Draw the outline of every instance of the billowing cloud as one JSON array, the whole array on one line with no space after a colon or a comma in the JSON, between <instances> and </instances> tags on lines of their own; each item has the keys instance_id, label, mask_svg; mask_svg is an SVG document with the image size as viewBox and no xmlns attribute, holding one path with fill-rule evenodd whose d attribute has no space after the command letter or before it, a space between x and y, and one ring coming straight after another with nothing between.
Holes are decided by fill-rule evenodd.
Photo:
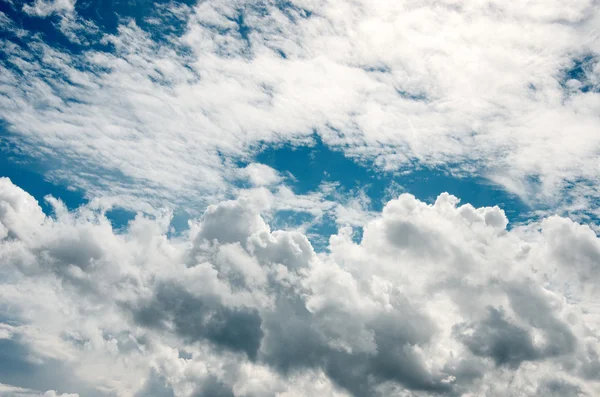
<instances>
[{"instance_id":1,"label":"billowing cloud","mask_svg":"<svg viewBox=\"0 0 600 397\"><path fill-rule=\"evenodd\" d=\"M272 230L260 213L268 210L269 201L258 197L266 191L248 191L247 196L213 205L182 236L168 236L169 214L153 219L139 215L122 232L115 232L101 211L85 206L69 213L56 199L49 199L56 215L47 217L32 197L5 178L0 180L1 335L0 364L0 382L15 395L43 395L43 389L82 395L153 396L414 396L596 396L600 391L600 344L594 264L599 262L600 242L589 228L561 217L549 217L535 225L507 230L507 219L499 207L474 208L445 193L429 205L406 193L391 201L365 225L362 240L355 243L348 227L331 236L327 252L317 253L301 232Z\"/></svg>"},{"instance_id":2,"label":"billowing cloud","mask_svg":"<svg viewBox=\"0 0 600 397\"><path fill-rule=\"evenodd\" d=\"M0 136L2 153L38 159L47 179L79 189L89 202L70 210L58 198L46 197L46 214L33 196L6 178L0 178L0 396L216 396L405 396L600 396L600 241L594 229L576 220L598 218L600 126L599 8L594 0L396 2L320 0L264 1L249 0L138 4L135 11L117 1L110 11L93 2L38 0L26 3L10 1L0 14ZM510 225L503 210L494 206L476 208L445 192L426 203L377 177L437 167L459 177L483 177L519 196L532 212L521 216L522 224ZM330 148L320 166L291 152L299 145ZM122 228L111 223L112 206L141 211ZM288 154L306 180L264 160ZM376 178L384 194L395 192L382 209L366 187ZM328 176L329 167L357 166L338 174L362 180L348 186ZM173 227L178 209L190 216L189 229Z\"/></svg>"}]
</instances>

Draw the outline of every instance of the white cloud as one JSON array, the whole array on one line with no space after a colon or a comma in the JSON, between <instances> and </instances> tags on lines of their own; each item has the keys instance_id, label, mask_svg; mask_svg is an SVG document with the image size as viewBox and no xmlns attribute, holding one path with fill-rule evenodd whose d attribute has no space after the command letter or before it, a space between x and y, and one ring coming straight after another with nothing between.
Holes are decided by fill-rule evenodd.
<instances>
[{"instance_id":1,"label":"white cloud","mask_svg":"<svg viewBox=\"0 0 600 397\"><path fill-rule=\"evenodd\" d=\"M10 330L11 338L0 340L13 356L0 355L0 367L8 363L24 370L20 378L12 371L0 371L0 381L14 388L47 390L84 395L149 395L300 396L314 393L326 396L366 396L479 395L498 396L597 395L600 391L598 373L600 352L595 265L598 260L600 241L588 228L561 217L548 217L537 227L507 230L505 213L497 207L475 208L445 193L430 206L405 193L391 202L365 226L362 242L354 243L348 228L331 237L328 252L316 254L302 232L271 230L260 214L270 204L260 194L214 205L192 225L189 234L167 238L168 220L137 217L122 234L116 234L100 211L84 207L69 213L55 200L56 218L45 217L30 195L5 179L0 179L0 224L7 230L0 242L2 329Z\"/></svg>"},{"instance_id":2,"label":"white cloud","mask_svg":"<svg viewBox=\"0 0 600 397\"><path fill-rule=\"evenodd\" d=\"M36 0L33 5L27 4L23 5L23 9L26 13L35 15L41 17L45 17L54 14L73 14L75 7L75 0Z\"/></svg>"},{"instance_id":3,"label":"white cloud","mask_svg":"<svg viewBox=\"0 0 600 397\"><path fill-rule=\"evenodd\" d=\"M338 146L349 155L374 161L388 170L408 167L414 159L429 165L452 164L490 176L531 202L554 202L567 183L589 180L591 198L598 197L597 187L600 173L597 163L599 117L596 110L600 96L596 90L566 92L561 83L576 59L590 55L585 84L597 84L598 12L592 0L528 2L524 3L485 1L423 3L374 1L345 2L330 0L289 2L279 8L270 3L261 8L253 2L203 2L192 8L178 8L173 14L187 25L181 37L169 36L164 44L156 42L132 21L121 25L117 34L104 38L116 48L115 54L85 49L81 55L61 53L32 38L26 51L6 46L9 60L18 69L2 75L1 115L24 146L45 147L50 157L63 159L69 172L56 173L83 188L92 196L139 196L149 201L174 203L189 197L210 197L210 203L226 196L237 173L226 158L248 156L260 142L276 143L305 138L316 131L327 144ZM35 9L52 10L64 3L38 3ZM93 178L99 166L105 178ZM580 196L581 192L570 190L562 194ZM244 24L240 34L240 14Z\"/></svg>"},{"instance_id":4,"label":"white cloud","mask_svg":"<svg viewBox=\"0 0 600 397\"><path fill-rule=\"evenodd\" d=\"M266 165L258 163L252 163L242 169L242 174L255 186L266 186L275 184L280 183L282 179L278 172L272 168Z\"/></svg>"},{"instance_id":5,"label":"white cloud","mask_svg":"<svg viewBox=\"0 0 600 397\"><path fill-rule=\"evenodd\" d=\"M535 206L540 202L577 211L597 212L599 135L598 9L593 1L480 2L293 1L279 6L244 1L200 3L194 7L166 6L150 21L158 30L167 13L185 24L184 34L158 41L130 20L100 42L115 52L85 47L97 28L74 13L74 2L38 0L23 10L39 17L57 16L57 27L74 43L84 47L80 55L62 51L21 30L24 47L2 38L5 72L0 75L0 114L19 147L63 162L51 176L82 188L93 201L71 213L57 200L48 199L56 215L48 218L32 197L6 179L0 179L0 378L0 395L173 396L368 396L482 395L491 396L592 396L600 394L600 305L597 288L600 242L592 228L555 215L508 231L506 215L497 207L475 208L444 193L430 206L406 194L389 202L381 213L369 212L369 197L359 191L354 199L338 195L334 183L297 195L274 169L258 162L238 169L236 159L248 161L261 146L305 142L316 131L325 143L342 149L344 154L392 171L413 165L454 166L464 173L484 175ZM305 234L329 214L340 228L325 251L316 253ZM171 213L161 206L182 205L193 214L201 212L212 204L181 236L168 236ZM120 233L114 231L102 211L116 204L143 211ZM276 230L277 211L303 212L313 217L295 230ZM16 26L7 14L0 14L0 23L7 31ZM565 72L584 60L577 82ZM344 225L364 227L362 241L355 243L353 229ZM242 176L254 187L245 190L234 187Z\"/></svg>"},{"instance_id":6,"label":"white cloud","mask_svg":"<svg viewBox=\"0 0 600 397\"><path fill-rule=\"evenodd\" d=\"M45 393L39 392L33 390L5 385L0 383L0 396L5 397L79 397L79 394L58 394L52 390L46 391Z\"/></svg>"}]
</instances>

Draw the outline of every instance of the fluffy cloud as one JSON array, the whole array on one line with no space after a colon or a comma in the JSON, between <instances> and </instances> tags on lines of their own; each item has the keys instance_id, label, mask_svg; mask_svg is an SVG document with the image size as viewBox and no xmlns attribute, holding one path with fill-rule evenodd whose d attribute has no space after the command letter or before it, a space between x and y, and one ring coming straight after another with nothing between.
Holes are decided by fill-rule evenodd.
<instances>
[{"instance_id":1,"label":"fluffy cloud","mask_svg":"<svg viewBox=\"0 0 600 397\"><path fill-rule=\"evenodd\" d=\"M277 171L270 167L263 164L257 163L253 163L243 168L243 173L250 182L255 186L260 186L276 184L280 182L282 178L278 175Z\"/></svg>"},{"instance_id":2,"label":"fluffy cloud","mask_svg":"<svg viewBox=\"0 0 600 397\"><path fill-rule=\"evenodd\" d=\"M183 236L168 237L169 215L152 219L138 215L122 233L115 232L102 212L85 206L69 213L56 199L49 199L56 215L46 217L32 197L5 178L0 180L0 240L2 331L0 362L0 380L15 395L30 395L28 390L51 390L82 395L155 396L300 396L312 394L328 396L477 396L594 396L600 392L600 342L594 267L600 258L600 241L589 228L560 217L551 217L532 227L507 230L507 219L499 207L475 208L444 193L430 206L405 193L392 201L365 226L362 241L354 242L349 227L330 237L329 251L317 254L301 232L272 230L261 215L270 205L253 190L245 197L211 206Z\"/></svg>"},{"instance_id":3,"label":"fluffy cloud","mask_svg":"<svg viewBox=\"0 0 600 397\"><path fill-rule=\"evenodd\" d=\"M71 212L57 199L47 198L55 214L47 217L33 197L4 178L0 185L0 395L87 396L436 396L592 396L600 394L599 290L600 241L592 229L565 217L551 216L521 227L507 228L508 220L498 207L475 208L444 193L431 205L405 194L389 202L379 214L368 211L370 198L359 192L353 200L336 196L334 185L321 184L317 191L295 195L276 170L253 161L253 155L266 145L307 143L313 134L350 157L390 171L415 165L455 167L454 171L486 176L530 202L594 213L600 178L597 162L599 119L598 6L591 0L512 3L493 1L390 2L329 0L201 2L193 6L173 4L157 5L135 21L121 18L110 32L78 2L38 0L19 9L15 4L0 15L1 42L0 109L2 139L13 149L35 153L57 166L50 176L82 188L93 201ZM309 213L317 221L330 214L340 229L317 254L303 230L274 230L279 210ZM171 235L171 213L158 209L166 204L204 213L181 235ZM102 209L115 204L143 211L124 230L114 230ZM70 42L51 43L18 18L47 18ZM360 242L351 226L364 228ZM253 188L240 190L242 178Z\"/></svg>"},{"instance_id":4,"label":"fluffy cloud","mask_svg":"<svg viewBox=\"0 0 600 397\"><path fill-rule=\"evenodd\" d=\"M146 20L122 20L116 32L105 33L84 28L77 36L83 41L74 53L42 41L35 33L20 32L18 41L10 31L2 41L4 72L1 79L0 114L20 148L43 147L46 155L63 163L53 175L85 189L92 196L127 196L133 208L140 200L175 203L190 197L210 197L212 203L228 194L236 171L229 159L249 157L261 143L299 142L316 131L327 144L343 149L346 154L386 169L402 169L416 162L432 166L448 165L487 176L530 201L577 207L599 195L597 189L600 172L596 162L600 121L598 114L598 8L592 0L528 2L480 1L411 2L359 1L352 4L336 0L310 1L203 1L192 7L174 4L153 8ZM43 15L70 7L69 2L38 2L26 9ZM103 179L92 177L102 168Z\"/></svg>"}]
</instances>

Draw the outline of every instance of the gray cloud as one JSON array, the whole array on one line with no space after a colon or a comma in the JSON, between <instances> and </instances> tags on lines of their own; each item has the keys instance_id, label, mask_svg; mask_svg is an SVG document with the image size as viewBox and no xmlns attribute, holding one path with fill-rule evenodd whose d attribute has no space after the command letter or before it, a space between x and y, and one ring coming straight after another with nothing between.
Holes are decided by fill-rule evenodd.
<instances>
[{"instance_id":1,"label":"gray cloud","mask_svg":"<svg viewBox=\"0 0 600 397\"><path fill-rule=\"evenodd\" d=\"M0 384L7 384L25 389L45 390L57 390L63 393L74 393L93 397L105 395L82 383L77 379L70 376L70 368L59 360L50 358L34 359L31 355L31 351L24 340L15 339L0 339ZM0 396L7 396L13 393L4 393L0 387ZM52 391L46 394L51 395Z\"/></svg>"},{"instance_id":2,"label":"gray cloud","mask_svg":"<svg viewBox=\"0 0 600 397\"><path fill-rule=\"evenodd\" d=\"M246 353L250 359L255 359L262 338L261 319L256 310L240 308L230 308L217 301L218 298L209 298L196 297L176 285L165 283L155 287L155 294L152 300L133 310L135 321L140 325L152 327L163 327L166 322L172 322L175 328L175 332L190 343L202 340L207 340L219 346L232 350Z\"/></svg>"},{"instance_id":3,"label":"gray cloud","mask_svg":"<svg viewBox=\"0 0 600 397\"><path fill-rule=\"evenodd\" d=\"M524 361L540 359L540 353L535 347L530 333L526 330L512 323L505 318L504 310L489 308L489 315L479 324L468 326L461 324L456 327L455 331L457 338L463 342L471 351L475 355L492 358L497 365L505 365L513 367L517 367Z\"/></svg>"},{"instance_id":4,"label":"gray cloud","mask_svg":"<svg viewBox=\"0 0 600 397\"><path fill-rule=\"evenodd\" d=\"M175 397L173 390L169 387L166 380L161 376L156 371L152 370L144 385L141 389L137 391L136 396L137 397L151 396L156 397Z\"/></svg>"},{"instance_id":5,"label":"gray cloud","mask_svg":"<svg viewBox=\"0 0 600 397\"><path fill-rule=\"evenodd\" d=\"M230 386L228 386L222 382L214 378L210 378L204 382L202 386L197 391L192 394L192 397L201 397L205 396L224 397L235 397L235 396Z\"/></svg>"},{"instance_id":6,"label":"gray cloud","mask_svg":"<svg viewBox=\"0 0 600 397\"><path fill-rule=\"evenodd\" d=\"M459 206L457 198L442 194L434 204L426 204L407 194L393 200L365 227L362 242L352 241L352 232L343 229L331 238L327 252L316 254L303 234L296 231L272 231L259 213L264 203L264 190L251 191L248 196L211 207L204 216L193 222L188 234L167 237L168 220L138 217L116 235L101 212L85 206L74 212L58 210L56 218L46 218L29 195L6 179L0 179L0 223L6 232L0 241L3 272L0 300L9 320L0 322L3 362L14 364L0 381L27 390L49 389L86 395L226 396L317 395L332 396L511 395L538 397L546 392L593 396L598 390L597 372L600 343L596 330L597 318L586 279L575 274L572 279L581 284L577 296L567 294L560 282L562 258L549 249L564 219L552 216L541 223L542 227L508 229L501 209ZM76 240L84 237L95 244L81 244L78 255L64 255L56 249ZM590 239L586 227L571 222L568 237L578 241ZM569 265L574 272L588 272L585 262L581 267ZM422 244L430 236L435 236L436 244ZM444 254L430 252L444 246Z\"/></svg>"}]
</instances>

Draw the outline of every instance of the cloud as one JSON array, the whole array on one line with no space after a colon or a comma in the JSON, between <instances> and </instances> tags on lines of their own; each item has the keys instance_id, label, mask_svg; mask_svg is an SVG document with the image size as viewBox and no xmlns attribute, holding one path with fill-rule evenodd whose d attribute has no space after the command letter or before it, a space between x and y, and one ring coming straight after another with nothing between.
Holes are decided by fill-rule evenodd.
<instances>
[{"instance_id":1,"label":"cloud","mask_svg":"<svg viewBox=\"0 0 600 397\"><path fill-rule=\"evenodd\" d=\"M282 178L278 175L277 171L270 167L263 164L256 163L252 163L243 169L243 173L254 186L260 186L276 184L280 182Z\"/></svg>"},{"instance_id":2,"label":"cloud","mask_svg":"<svg viewBox=\"0 0 600 397\"><path fill-rule=\"evenodd\" d=\"M37 392L33 390L26 389L17 387L13 387L8 385L0 384L0 396L15 397L79 397L78 394L58 394L52 390L44 392L46 393Z\"/></svg>"},{"instance_id":3,"label":"cloud","mask_svg":"<svg viewBox=\"0 0 600 397\"><path fill-rule=\"evenodd\" d=\"M361 1L351 5L335 0L277 2L215 1L186 6L171 3L142 10L144 15L117 18L113 29L73 2L36 0L21 11L0 13L1 38L0 111L3 140L10 148L34 155L53 167L47 177L83 189L91 203L70 211L56 198L46 198L53 214L45 214L32 196L4 178L0 180L0 339L0 395L171 396L422 396L429 395L544 396L599 395L600 365L598 282L600 243L594 230L569 218L544 215L534 222L512 228L500 207L476 208L444 193L429 205L406 193L388 202L381 212L372 212L364 190L349 198L336 193L336 184L321 183L317 189L301 195L285 184L287 176L253 159L266 146L310 144L314 136L361 164L378 170L403 171L425 166L451 168L456 175L482 175L522 197L534 209L596 214L600 171L597 165L599 80L598 11L592 0L514 3L483 1L421 3ZM113 204L141 211L123 230L114 230L105 213ZM35 27L25 30L20 18L44 18L68 40L52 42ZM171 209L180 206L193 215L188 230L173 234ZM307 237L328 221L337 233L317 232L324 249L315 249ZM292 227L283 224L277 213L289 211L298 218Z\"/></svg>"},{"instance_id":4,"label":"cloud","mask_svg":"<svg viewBox=\"0 0 600 397\"><path fill-rule=\"evenodd\" d=\"M89 37L103 36L100 47L82 31L79 50L71 52L43 41L31 31L22 47L4 39L1 115L20 148L44 147L47 158L61 161L53 175L83 188L91 197L126 196L132 208L138 202L179 203L189 197L201 197L212 203L227 196L238 171L229 160L251 157L260 145L303 140L316 131L326 144L342 149L349 156L384 169L407 169L415 163L432 166L443 165L492 178L535 205L540 203L569 208L584 200L592 208L600 174L596 162L600 121L597 114L598 90L597 8L592 0L537 2L519 4L491 1L425 3L365 1L351 7L341 1L261 3L241 1L200 3L193 7L168 6L152 11L150 24L123 18L114 33L97 32ZM27 9L43 14L69 9L71 3L36 2ZM161 24L181 27L160 35Z\"/></svg>"},{"instance_id":5,"label":"cloud","mask_svg":"<svg viewBox=\"0 0 600 397\"><path fill-rule=\"evenodd\" d=\"M0 381L16 389L48 389L84 395L123 395L191 396L207 394L229 396L298 396L313 393L326 396L517 395L597 395L600 348L596 302L587 256L575 256L584 247L600 244L587 227L559 217L549 217L537 225L507 230L504 212L497 207L475 208L445 193L429 205L406 193L391 201L365 225L362 241L355 242L348 226L331 236L327 252L317 253L301 232L272 230L260 214L266 210L260 191L212 206L183 235L167 237L169 218L136 217L121 233L114 232L102 211L84 206L70 213L53 198L54 216L45 216L29 194L5 178L0 179L0 223L5 231L0 241L2 326L12 363L26 363L0 375ZM46 372L57 359L62 363L52 378L31 377ZM566 281L561 277L566 268L573 276ZM75 253L62 250L64 246L79 247ZM558 234L569 244L555 245Z\"/></svg>"},{"instance_id":6,"label":"cloud","mask_svg":"<svg viewBox=\"0 0 600 397\"><path fill-rule=\"evenodd\" d=\"M214 297L206 299L192 295L178 286L168 285L157 285L155 295L151 301L141 307L133 309L133 315L136 323L149 327L162 327L164 323L171 323L174 327L175 332L183 339L190 343L202 340L207 340L218 346L234 351L245 352L249 358L255 359L258 351L263 334L261 328L261 319L257 311L249 309L232 309L217 302L210 302L219 299Z\"/></svg>"},{"instance_id":7,"label":"cloud","mask_svg":"<svg viewBox=\"0 0 600 397\"><path fill-rule=\"evenodd\" d=\"M41 17L45 17L54 14L73 14L75 7L75 1L71 0L53 0L49 1L41 0L37 0L31 5L27 4L23 6L23 11L29 14L32 14Z\"/></svg>"}]
</instances>

